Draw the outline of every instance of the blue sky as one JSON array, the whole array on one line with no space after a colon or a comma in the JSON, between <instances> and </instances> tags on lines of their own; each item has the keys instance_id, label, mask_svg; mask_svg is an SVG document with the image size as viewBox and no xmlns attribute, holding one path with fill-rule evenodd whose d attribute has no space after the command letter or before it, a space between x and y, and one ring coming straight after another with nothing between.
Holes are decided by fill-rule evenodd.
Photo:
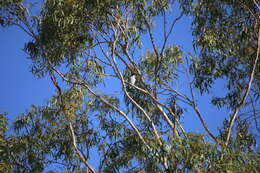
<instances>
[{"instance_id":1,"label":"blue sky","mask_svg":"<svg viewBox=\"0 0 260 173\"><path fill-rule=\"evenodd\" d=\"M0 106L0 111L8 113L10 119L12 119L18 114L23 112L33 104L37 105L41 105L54 93L54 89L50 84L50 80L45 78L39 80L30 73L30 69L31 61L27 57L23 50L24 43L30 39L29 37L16 27L4 28L0 27L0 55L1 59L0 68L0 76L1 80L0 91L1 95Z\"/></svg>"}]
</instances>

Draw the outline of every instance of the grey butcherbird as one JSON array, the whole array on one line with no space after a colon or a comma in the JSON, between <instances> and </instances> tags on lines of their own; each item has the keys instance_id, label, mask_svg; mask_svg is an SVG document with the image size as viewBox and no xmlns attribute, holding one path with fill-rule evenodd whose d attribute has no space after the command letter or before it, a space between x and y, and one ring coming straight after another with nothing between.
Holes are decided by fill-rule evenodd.
<instances>
[{"instance_id":1,"label":"grey butcherbird","mask_svg":"<svg viewBox=\"0 0 260 173\"><path fill-rule=\"evenodd\" d=\"M135 85L136 79L136 75L133 74L130 78L130 83L133 85Z\"/></svg>"}]
</instances>

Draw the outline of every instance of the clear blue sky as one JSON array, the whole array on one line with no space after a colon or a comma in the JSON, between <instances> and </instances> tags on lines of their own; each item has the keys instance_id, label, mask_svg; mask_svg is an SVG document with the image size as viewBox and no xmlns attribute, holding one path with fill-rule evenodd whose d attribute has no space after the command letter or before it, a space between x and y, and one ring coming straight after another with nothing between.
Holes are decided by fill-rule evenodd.
<instances>
[{"instance_id":1,"label":"clear blue sky","mask_svg":"<svg viewBox=\"0 0 260 173\"><path fill-rule=\"evenodd\" d=\"M23 50L24 43L30 39L29 37L16 27L4 28L0 27L0 56L1 60L0 67L0 77L1 81L0 88L0 93L1 97L0 102L0 111L8 113L10 119L12 119L17 115L25 111L31 104L42 105L55 91L51 85L49 79L38 79L30 73L30 69L31 61L27 57Z\"/></svg>"}]
</instances>

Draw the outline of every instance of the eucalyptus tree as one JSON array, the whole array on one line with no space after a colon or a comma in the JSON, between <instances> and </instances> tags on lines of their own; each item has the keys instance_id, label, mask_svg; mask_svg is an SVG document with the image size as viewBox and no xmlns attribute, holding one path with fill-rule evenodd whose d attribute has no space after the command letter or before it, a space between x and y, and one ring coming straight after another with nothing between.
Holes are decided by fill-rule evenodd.
<instances>
[{"instance_id":1,"label":"eucalyptus tree","mask_svg":"<svg viewBox=\"0 0 260 173\"><path fill-rule=\"evenodd\" d=\"M24 49L32 61L31 72L38 77L49 77L56 92L44 106L33 106L13 123L14 133L9 135L1 131L1 152L4 156L0 160L4 170L15 172L40 172L47 168L61 167L61 171L74 172L215 172L231 171L236 172L258 172L259 166L254 135L250 133L248 123L242 120L238 124L235 132L231 133L233 121L239 122L237 115L248 96L249 91L257 88L251 86L258 60L259 46L252 48L254 53L244 57L240 53L241 49L236 47L235 43L240 43L244 49L248 49L247 39L260 39L253 34L252 23L241 20L237 13L244 17L248 15L253 20L258 14L257 3L241 3L241 7L233 1L197 1L187 0L183 1L165 0L152 1L148 0L44 0L41 6L36 6L39 15L34 15L30 5L18 0L9 0L1 3L0 10L0 25L5 26L13 25L17 26L30 36L31 40L25 44ZM208 126L200 110L194 94L194 86L205 92L216 79L227 75L228 91L232 92L242 86L242 91L246 90L243 98L236 95L228 95L237 102L233 105L230 99L213 99L218 104L227 100L228 108L235 111L230 121L224 121L224 125L219 134L213 134ZM171 44L170 37L174 27L186 15L193 15L194 34L197 38L195 44L201 54L201 59L195 59L178 45ZM187 114L196 114L206 134L198 134L185 131L185 125L180 120ZM233 78L238 67L251 72L244 74L243 79L249 79L248 85L243 85ZM237 20L246 27L246 39L241 36L232 22ZM177 83L181 80L185 80L190 93L178 91ZM162 20L161 36L155 35L157 20ZM220 16L227 14L228 25L220 23ZM192 109L194 113L184 111L186 107ZM5 115L1 126L5 129ZM249 7L246 11L242 5ZM254 60L248 61L250 55ZM255 25L260 26L256 19ZM230 35L224 31L230 30ZM231 58L237 58L239 63ZM95 166L91 165L90 161L94 162ZM218 29L217 33L211 28ZM227 61L235 65L230 65ZM187 79L182 79L186 75Z\"/></svg>"},{"instance_id":2,"label":"eucalyptus tree","mask_svg":"<svg viewBox=\"0 0 260 173\"><path fill-rule=\"evenodd\" d=\"M227 81L226 86L228 93L223 97L216 97L212 99L212 103L219 107L225 107L231 110L232 112L227 124L226 145L228 145L232 128L235 122L248 122L252 128L253 126L255 131L259 132L258 118L259 116L259 92L260 80L259 49L259 4L255 0L249 1L231 1L227 0L210 2L212 1L198 1L191 13L194 17L193 26L193 35L195 36L194 45L199 51L199 58L194 58L192 67L191 68L195 76L195 85L202 93L210 91L210 89L217 79L223 79Z\"/></svg>"}]
</instances>

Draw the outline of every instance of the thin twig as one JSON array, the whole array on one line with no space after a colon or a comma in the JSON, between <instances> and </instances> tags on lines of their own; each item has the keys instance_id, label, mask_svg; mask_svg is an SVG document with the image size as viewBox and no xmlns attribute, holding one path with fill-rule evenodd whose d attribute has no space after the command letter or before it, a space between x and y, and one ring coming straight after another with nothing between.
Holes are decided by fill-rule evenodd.
<instances>
[{"instance_id":1,"label":"thin twig","mask_svg":"<svg viewBox=\"0 0 260 173\"><path fill-rule=\"evenodd\" d=\"M152 44L154 50L157 57L158 58L159 58L159 54L157 49L156 46L155 40L152 33L152 29L149 23L149 22L144 14L142 13L144 19L147 27L148 28L148 32L150 40Z\"/></svg>"},{"instance_id":2,"label":"thin twig","mask_svg":"<svg viewBox=\"0 0 260 173\"><path fill-rule=\"evenodd\" d=\"M258 129L258 124L256 116L257 115L257 111L255 107L253 98L252 97L250 93L249 96L251 101L251 105L253 110L253 115L256 128L259 133L260 131L259 127Z\"/></svg>"},{"instance_id":3,"label":"thin twig","mask_svg":"<svg viewBox=\"0 0 260 173\"><path fill-rule=\"evenodd\" d=\"M196 103L195 95L192 87L192 83L190 79L188 70L186 68L186 73L189 85L189 87L192 99L192 106L197 115L198 116L201 123L203 127L211 138L218 144L220 144L220 142L218 140L209 129L204 119L203 118L203 117ZM186 58L187 65L188 67L188 61Z\"/></svg>"},{"instance_id":4,"label":"thin twig","mask_svg":"<svg viewBox=\"0 0 260 173\"><path fill-rule=\"evenodd\" d=\"M170 35L171 35L173 28L178 21L183 17L184 13L182 12L178 17L174 19L170 27L170 29L166 36L165 37L163 45L161 50L160 55L162 55L165 48L165 47Z\"/></svg>"}]
</instances>

